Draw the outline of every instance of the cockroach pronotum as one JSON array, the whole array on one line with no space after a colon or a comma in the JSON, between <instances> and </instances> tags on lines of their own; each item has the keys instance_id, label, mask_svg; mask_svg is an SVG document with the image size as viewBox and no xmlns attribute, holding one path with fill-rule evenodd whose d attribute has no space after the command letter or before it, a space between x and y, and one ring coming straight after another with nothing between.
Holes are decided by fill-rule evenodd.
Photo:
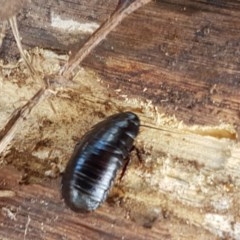
<instances>
[{"instance_id":1,"label":"cockroach pronotum","mask_svg":"<svg viewBox=\"0 0 240 240\"><path fill-rule=\"evenodd\" d=\"M100 204L104 202L117 173L121 166L127 164L127 157L133 145L134 140L139 131L140 121L137 115L131 112L123 112L111 116L93 126L91 130L85 134L81 140L76 146L71 158L66 167L62 180L62 195L67 205L73 210L77 212L86 212L95 210Z\"/></svg>"}]
</instances>

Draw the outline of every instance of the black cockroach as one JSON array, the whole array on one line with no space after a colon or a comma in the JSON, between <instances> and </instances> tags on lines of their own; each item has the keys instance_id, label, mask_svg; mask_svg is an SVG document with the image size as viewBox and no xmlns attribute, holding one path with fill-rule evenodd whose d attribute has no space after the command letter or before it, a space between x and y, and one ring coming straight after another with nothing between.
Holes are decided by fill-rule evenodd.
<instances>
[{"instance_id":1,"label":"black cockroach","mask_svg":"<svg viewBox=\"0 0 240 240\"><path fill-rule=\"evenodd\" d=\"M118 171L122 165L127 164L127 160L126 159L133 145L134 140L139 131L140 121L137 115L131 112L123 112L111 116L93 126L91 130L85 134L81 140L76 146L72 156L66 167L62 180L62 195L67 205L73 210L79 212L86 212L95 210L105 200Z\"/></svg>"}]
</instances>

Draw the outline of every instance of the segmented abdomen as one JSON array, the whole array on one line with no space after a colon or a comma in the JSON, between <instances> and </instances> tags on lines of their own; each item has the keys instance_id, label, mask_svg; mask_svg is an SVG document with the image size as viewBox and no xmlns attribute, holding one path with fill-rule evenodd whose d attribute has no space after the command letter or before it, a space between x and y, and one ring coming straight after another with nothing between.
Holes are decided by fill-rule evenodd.
<instances>
[{"instance_id":1,"label":"segmented abdomen","mask_svg":"<svg viewBox=\"0 0 240 240\"><path fill-rule=\"evenodd\" d=\"M80 142L76 146L72 156L67 165L62 181L62 195L67 205L74 211L82 211L82 212L95 210L105 199L120 167L124 164L124 161L128 155L133 145L133 142L138 133L140 122L138 116L131 112L125 112L117 114L111 116L94 126L89 132L85 134Z\"/></svg>"}]
</instances>

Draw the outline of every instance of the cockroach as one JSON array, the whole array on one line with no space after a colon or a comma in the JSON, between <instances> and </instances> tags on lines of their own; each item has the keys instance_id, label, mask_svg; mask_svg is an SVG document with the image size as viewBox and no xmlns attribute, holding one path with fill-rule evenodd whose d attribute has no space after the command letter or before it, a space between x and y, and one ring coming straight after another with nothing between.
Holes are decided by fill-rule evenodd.
<instances>
[{"instance_id":1,"label":"cockroach","mask_svg":"<svg viewBox=\"0 0 240 240\"><path fill-rule=\"evenodd\" d=\"M90 131L85 134L76 146L72 155L66 167L62 180L62 195L65 202L73 211L80 212L87 212L92 211L99 207L106 199L109 191L116 177L117 172L121 166L127 164L127 158L132 147L133 147L133 143L139 131L140 121L137 115L131 112L122 112L111 116L93 126Z\"/></svg>"}]
</instances>

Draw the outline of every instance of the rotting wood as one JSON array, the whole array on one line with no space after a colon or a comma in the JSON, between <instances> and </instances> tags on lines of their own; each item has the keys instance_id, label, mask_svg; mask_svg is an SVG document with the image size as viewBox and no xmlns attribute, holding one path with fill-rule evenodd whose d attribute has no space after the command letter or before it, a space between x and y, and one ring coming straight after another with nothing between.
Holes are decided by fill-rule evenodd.
<instances>
[{"instance_id":1,"label":"rotting wood","mask_svg":"<svg viewBox=\"0 0 240 240\"><path fill-rule=\"evenodd\" d=\"M163 111L176 116L186 123L207 125L218 124L222 122L229 122L235 125L240 134L239 115L239 76L238 49L240 20L238 16L240 7L238 1L210 1L206 0L196 1L187 0L183 2L175 0L169 1L154 1L134 13L119 25L116 31L112 32L104 42L87 58L83 61L83 65L92 69L102 76L112 88L117 89L121 87L122 91L143 97L152 100L155 105L162 107ZM79 31L70 27L56 27L57 19L71 20L83 25L88 24L92 26L100 25L114 9L118 1L104 1L97 4L93 1L70 2L63 0L59 1L49 0L47 5L39 1L33 1L31 6L18 16L23 43L28 47L40 46L49 49L53 49L59 53L65 53L74 49L73 46L80 42L75 49L82 45L92 32L89 27L86 32L82 27ZM16 49L11 35L8 31L1 50L1 56L8 59L16 55Z\"/></svg>"},{"instance_id":2,"label":"rotting wood","mask_svg":"<svg viewBox=\"0 0 240 240\"><path fill-rule=\"evenodd\" d=\"M222 122L229 122L235 125L239 135L240 131L239 118L239 80L238 45L240 21L238 17L240 8L239 2L227 1L193 1L189 0L182 2L173 0L169 1L154 1L130 16L82 63L103 76L105 80L112 88L118 89L121 84L122 91L127 92L131 89L131 93L153 101L155 105L160 106L169 114L174 114L186 123L193 124L218 124ZM60 53L65 53L73 49L73 45L81 41L77 46L82 45L92 32L88 27L88 33L80 27L80 32L70 27L56 27L57 21L60 17L69 21L73 20L79 24L100 25L113 10L118 1L105 1L97 4L93 1L70 2L63 0L59 1L49 0L47 5L39 1L35 1L18 16L23 42L27 47L41 46L45 48L52 49ZM15 44L9 30L1 48L1 55L5 60L17 55ZM131 87L133 83L135 87Z\"/></svg>"},{"instance_id":3,"label":"rotting wood","mask_svg":"<svg viewBox=\"0 0 240 240\"><path fill-rule=\"evenodd\" d=\"M199 8L202 15L195 15L191 12L191 6L187 5L190 8L183 14L186 21L189 22L189 28L197 26L197 21L203 21L200 25L203 26L206 22L204 21L205 18L212 23L202 28L202 31L196 32L198 44L201 45L205 40L213 50L219 47L220 52L224 50L224 57L221 59L221 64L219 65L219 61L215 60L209 56L207 58L197 55L197 51L189 53L195 58L195 65L190 64L189 66L196 67L191 70L196 71L202 77L199 79L195 75L184 75L189 72L184 70L184 67L181 69L181 75L177 71L170 72L169 66L163 62L170 59L162 57L169 54L177 54L176 49L172 48L172 45L161 45L161 51L165 53L161 55L161 59L149 53L149 56L152 56L153 63L148 62L147 65L137 60L139 56L135 55L127 48L129 55L134 57L130 59L124 59L127 56L106 58L105 51L109 46L109 42L100 48L96 54L97 56L101 55L102 59L107 59L108 61L99 62L97 58L92 58L84 63L89 66L91 62L93 69L97 69L99 73L104 66L104 72L108 78L115 78L117 86L115 92L110 91L111 96L122 99L125 103L127 88L130 86L136 86L137 90L146 93L146 97L149 97L152 93L148 93L151 83L161 78L161 89L154 95L156 97L158 93L159 97L165 106L174 106L176 114L183 112L180 119L188 119L194 116L196 120L196 115L201 123L216 123L219 116L218 114L219 108L229 116L219 118L226 122L234 122L234 118L237 115L234 113L234 109L237 109L239 105L238 90L237 86L230 83L238 83L232 80L237 78L237 68L234 67L236 62L233 63L227 58L236 56L229 53L229 50L237 48L234 47L234 39L231 38L231 33L229 38L224 37L224 34L230 33L225 31L221 38L215 38L215 42L220 42L220 45L214 45L212 41L204 37L209 36L220 36L214 32L220 26L214 22L217 19L219 20L220 16L223 17L224 21L222 22L221 29L225 29L229 19L228 16L233 16L236 11L230 11L223 8L219 12L227 11L229 13L221 16L215 9L211 8L207 15L205 11ZM200 161L191 161L191 157L182 159L177 155L176 159L172 151L181 149L182 146L184 151L180 151L179 155L188 153L188 145L186 145L185 140L180 142L179 148L174 147L173 140L178 139L179 134L170 134L170 136L163 134L163 139L169 141L169 137L172 141L171 144L166 146L166 142L162 142L166 148L157 150L159 143L154 143L154 151L151 150L151 142L149 146L144 147L144 140L141 145L146 152L142 154L147 157L148 160L151 160L151 156L154 163L149 162L146 166L143 166L145 171L145 178L149 170L149 176L151 176L152 170L157 170L153 174L155 182L158 178L159 173L157 172L158 168L165 178L161 179L161 184L158 189L157 182L154 186L158 191L163 191L164 193L155 199L163 199L162 206L166 207L167 210L163 208L163 215L170 216L172 220L178 218L185 221L190 216L191 217L190 223L196 224L198 227L200 221L203 225L205 224L204 229L209 229L213 234L227 238L230 237L237 239L238 236L239 222L238 204L239 179L236 177L239 166L239 147L235 140L236 132L228 131L227 127L223 127L220 136L223 134L223 137L216 137L219 133L218 131L214 132L217 127L211 128L211 126L208 127L210 130L210 135L199 126L195 133L188 135L187 133L191 132L194 133L194 130L187 127L182 132L187 135L187 143L191 143L193 138L193 145L196 146L197 143L203 143L206 138L210 142L217 143L210 153L218 152L216 156L220 156L214 164L211 161L207 161L206 167L204 164L204 156L207 158L208 154L205 155L200 154ZM60 111L62 115L57 117L54 120L51 111L47 111L47 116L45 115L41 118L38 116L35 126L39 126L39 130L32 128L32 136L27 135L25 129L22 130L22 136L19 134L13 144L17 143L14 156L14 149L11 150L9 158L6 157L5 161L14 164L22 162L20 160L24 158L25 155L32 161L35 168L36 165L39 166L45 165L47 159L58 166L60 161L54 162L54 157L59 156L57 150L70 153L73 146L71 137L78 132L75 127L73 133L71 129L62 134L62 139L54 138L54 142L51 137L49 138L48 131L62 131L57 128L62 128L67 121L71 125L71 120ZM103 97L94 92L97 95L94 97L90 95L85 101L80 101L80 105L85 105L86 108L92 106L91 104L86 104L89 101L89 103L99 101L99 104L95 103L96 110L88 112L87 119L80 123L86 126L86 128L90 127L89 121L98 121L91 116L99 114L102 118L104 114L110 114L113 111L125 110L127 107L122 105L122 102L111 103L111 98L106 99L107 94ZM131 200L133 196L141 196L141 194L135 194L135 191L138 193L137 177L128 180L128 177L131 178L134 174L141 177L142 171L137 168L135 170L129 169L129 174L124 179L126 198L129 195ZM233 75L225 75L226 73L221 72L224 75L212 73L211 77L219 77L222 82L220 84L214 84L210 87L200 79L205 77L208 78L209 70L204 68L204 73L200 71L199 68L208 65L214 70L220 71L224 65L226 68L223 68ZM163 26L168 26L169 19L172 19L167 12L166 8L162 11L156 8L156 4L147 8L149 12L158 14L160 11L162 17L160 22L162 21ZM76 96L79 92L91 92L91 87L82 88L78 92L65 91L59 93L65 100L76 99ZM200 105L201 107L197 108L201 110L198 112L194 107L194 98L187 98L187 102L185 97L196 95L196 99L206 99L206 104ZM189 37L188 32L183 31L182 25L184 22L180 15L170 11L172 17L178 17L179 25L177 27L180 28L186 38ZM56 102L53 100L53 106L55 109L59 110L61 104L67 108L74 108L72 102L67 104L65 101ZM133 209L131 216L136 221L143 216L137 211L134 212L133 206L138 202L135 197L132 205L129 204L130 209ZM137 102L138 104L130 110L142 113L142 107L138 105L146 106L142 103ZM196 236L199 237L199 228L195 229L195 234L189 235L187 239L196 239ZM213 97L213 100L221 105L212 105L208 103L209 97ZM71 114L67 112L65 114L68 114L74 118L76 117L75 121L79 120L76 116L80 116L73 110ZM159 111L155 112L155 116L158 116L155 123L164 119L164 116L156 114ZM51 170L51 167L55 167L46 164L49 169L38 169L36 173L42 172L44 176L44 170ZM182 236L184 240L186 233L182 234L182 231L178 229L175 234L179 234L178 238ZM154 116L154 108L141 116L144 119L143 115L149 116L150 113ZM48 105L39 106L42 112L45 113ZM24 223L21 225L25 227L24 233L29 219L26 217ZM232 47L229 48L223 43L227 39ZM191 148L189 153L196 158L195 151ZM182 66L188 66L184 57L180 59L183 60ZM167 30L168 38L176 36ZM161 212L157 208L156 215L152 217L161 216ZM182 87L188 94L184 95L179 90ZM23 161L23 166L15 166L21 169L26 169L26 166ZM61 155L64 162L69 158L63 154ZM108 40L116 43L114 35ZM139 42L134 51L141 50ZM161 68L157 68L156 61L161 62ZM157 18L147 19L151 22L160 23L155 21ZM126 85L120 83L120 77L127 83ZM211 107L214 109L217 117L211 113ZM232 25L235 36L237 37L237 31L234 31L234 27L239 25ZM184 107L181 101L186 101L186 105L190 107ZM42 141L36 143L36 139L40 136ZM144 82L142 86L138 85L135 82ZM229 149L220 143L229 144ZM171 152L170 156L165 156L168 150ZM182 45L196 48L196 45ZM228 165L221 165L220 159ZM139 55L144 56L144 52L139 51ZM31 219L27 229L31 229ZM48 151L50 148L54 148L55 152ZM145 122L150 123L152 118L146 120ZM152 43L158 43L153 37ZM144 46L151 49L150 46L143 43ZM125 34L123 29L120 29L121 34ZM182 190L177 191L178 187L183 187ZM180 67L179 62L176 62L176 66ZM132 83L128 84L127 80L130 79ZM214 33L209 35L209 29ZM189 18L185 14L188 14L193 17ZM175 211L166 211L173 208ZM19 161L13 161L13 159L20 159ZM33 172L29 173L30 176L34 175ZM172 6L174 6L174 1L171 1ZM154 11L152 6L155 6L156 11ZM129 98L129 102L133 101L132 98ZM193 59L190 59L188 63L191 63ZM119 46L113 45L115 49ZM206 94L206 97L202 97L204 93ZM186 199L184 199L184 194L186 193ZM196 194L201 196L195 198ZM134 16L131 18L131 21L134 20ZM79 130L81 133L86 130ZM197 185L197 181L200 182L199 186ZM141 199L138 199L141 206ZM170 84L174 88L170 89ZM205 212L205 217L201 218ZM202 239L207 239L206 235ZM196 3L190 3L195 6ZM220 55L214 55L214 58ZM97 78L94 74L91 76ZM106 79L102 76L104 82ZM211 95L205 93L211 92ZM166 112L161 109L160 112ZM23 141L25 135L27 138ZM149 183L149 177L146 186ZM169 196L169 205L168 205L168 196ZM131 87L132 91L135 87ZM158 160L154 162L154 158ZM218 194L214 197L214 193ZM213 239L213 235L209 239ZM202 48L199 48L199 53ZM131 69L136 69L132 72ZM104 86L107 86L106 81ZM54 122L55 128L52 125ZM194 203L198 206L193 206ZM153 229L156 223L154 222ZM219 153L217 150L221 149ZM201 227L200 232L203 231ZM166 7L167 3L164 3ZM201 7L201 4L197 5ZM196 12L197 8L194 8ZM129 40L129 38L123 38ZM177 46L181 47L181 44ZM189 55L183 55L189 57ZM92 83L92 86L96 86ZM55 115L58 111L55 111ZM171 125L171 131L173 126ZM71 143L71 147L68 144ZM208 147L203 144L204 147ZM209 144L209 147L213 145ZM233 180L231 176L234 176ZM166 196L166 202L164 196ZM142 221L144 222L144 216ZM182 225L186 227L186 224ZM192 229L192 226L188 227ZM140 15L135 16L136 18ZM172 146L175 148L171 149ZM163 162L163 167L161 164ZM205 200L204 197L207 196ZM127 208L127 203L125 206ZM137 74L140 71L140 74Z\"/></svg>"},{"instance_id":4,"label":"rotting wood","mask_svg":"<svg viewBox=\"0 0 240 240\"><path fill-rule=\"evenodd\" d=\"M1 154L3 152L14 137L17 131L23 126L23 122L25 121L32 110L32 109L44 99L46 98L49 93L50 92L45 91L45 89L40 89L26 104L18 109L14 110L9 119L1 132L0 151Z\"/></svg>"},{"instance_id":5,"label":"rotting wood","mask_svg":"<svg viewBox=\"0 0 240 240\"><path fill-rule=\"evenodd\" d=\"M65 79L69 79L69 75L81 62L85 57L89 55L92 50L96 47L99 42L105 38L107 34L115 28L124 18L137 9L151 1L152 0L136 0L129 4L122 3L118 5L110 20L105 23L96 31L96 35L89 39L84 46L80 48L76 55L73 59L68 61L65 70L64 69L59 72L60 74L62 73L64 80L60 80L63 78L56 73L55 73L53 81L60 81L52 84L58 84L64 87L62 83ZM50 83L50 79L53 76L46 76L42 79L43 78L38 77L34 69L26 57L24 53L21 45L20 38L17 26L16 18L14 16L10 21L15 38L22 57L25 63L30 71L32 78L35 80L42 80L43 86L43 88L39 90L37 94L26 104L19 109L17 115L14 111L11 118L8 121L3 129L5 130L1 132L2 138L0 141L0 153L2 153L9 143L12 140L18 129L22 127L22 118L26 119L28 115L35 106L44 98L49 96L50 91L49 90L50 86L47 86L47 83Z\"/></svg>"},{"instance_id":6,"label":"rotting wood","mask_svg":"<svg viewBox=\"0 0 240 240\"><path fill-rule=\"evenodd\" d=\"M65 207L59 195L59 183L54 182L43 185L17 185L18 181L21 177L20 173L7 168L0 170L0 179L5 178L5 182L8 187L14 189L16 193L16 197L12 198L0 198L0 219L1 223L0 230L0 235L1 239L9 239L13 240L24 239L39 239L49 240L64 239L75 240L80 239L85 240L90 239L95 240L104 239L108 240L117 239L135 240L156 239L171 239L171 234L164 225L154 229L150 230L146 228L139 227L135 224L131 222L124 216L124 212L119 209L116 212L114 207L106 206L96 212L89 214L76 214Z\"/></svg>"},{"instance_id":7,"label":"rotting wood","mask_svg":"<svg viewBox=\"0 0 240 240\"><path fill-rule=\"evenodd\" d=\"M74 85L62 91L55 97L51 99L55 112L45 100L36 107L24 128L16 136L3 160L19 169L25 169L25 174L17 176L22 183L21 177L27 177L30 191L37 191L45 186L33 185L33 182L42 182L41 179L48 179L49 173L58 170L53 176L58 176L58 172L62 172L75 144L72 137L79 137L96 122L108 115L123 110L135 111L139 116L143 125L136 144L139 149L143 162L139 163L136 155L132 153L132 162L121 182L117 182L108 201L107 208L113 206L116 211L110 210L112 214L120 211L134 222L137 229L140 225L148 227L149 239L153 239L160 226L166 226L170 235L165 238L179 239L181 234L186 237L188 230L192 233L203 233L194 239L211 239L215 236L223 238L227 236L238 239L239 216L238 205L240 181L239 177L240 153L240 148L234 128L230 125L201 127L201 126L190 127L180 122L176 118L164 115L160 110L149 102L146 102L123 95L119 92L113 92L105 87L104 83L95 73L82 68L73 80ZM54 198L56 202L52 206L52 197L45 200L53 210L60 206L65 209L64 203L60 203L60 188L55 185L52 190L42 191L36 199L45 199L52 192L57 194ZM40 60L35 62L44 69L44 65L49 66L48 60L56 67L58 59L50 61L50 51L40 51ZM7 198L13 210L23 199L16 203L13 198ZM9 89L9 84L14 85L14 81L3 83L2 89ZM120 228L120 232L126 234L126 239L130 239L134 236ZM30 218L29 229L31 229L31 223L37 210L33 209L33 217L29 211ZM80 215L66 211L72 216L75 222ZM11 183L6 189L17 192ZM22 86L21 91L29 91L28 86ZM20 192L26 187L16 185ZM28 220L27 214L24 215L25 227ZM12 102L16 102L19 96L13 96ZM108 219L103 219L102 225L109 223ZM108 210L103 207L99 211L103 213ZM55 230L50 227L49 234L53 234ZM48 239L55 239L58 237L50 235ZM6 205L5 200L0 199L0 203ZM8 226L7 230L11 228L11 224L7 221ZM58 213L59 218L67 217ZM44 53L49 57L43 60ZM91 216L97 217L98 211ZM58 56L52 53L52 59ZM185 222L191 225L184 227ZM70 233L69 238L75 239ZM81 231L86 231L86 225ZM191 239L193 235L191 235L186 239ZM174 226L175 232L171 231ZM8 176L6 182L10 181ZM23 230L18 230L23 234Z\"/></svg>"}]
</instances>

